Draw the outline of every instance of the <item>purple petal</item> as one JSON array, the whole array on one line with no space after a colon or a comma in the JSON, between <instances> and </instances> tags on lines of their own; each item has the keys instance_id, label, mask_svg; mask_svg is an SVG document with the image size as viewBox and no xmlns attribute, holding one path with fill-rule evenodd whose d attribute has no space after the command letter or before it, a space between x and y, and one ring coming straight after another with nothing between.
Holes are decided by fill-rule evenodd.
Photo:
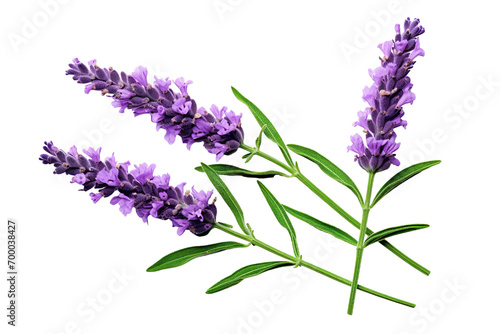
<instances>
[{"instance_id":1,"label":"purple petal","mask_svg":"<svg viewBox=\"0 0 500 334\"><path fill-rule=\"evenodd\" d=\"M416 42L414 50L410 53L409 57L412 61L413 60L418 56L425 56L425 52L420 46L419 38L417 36L416 41Z\"/></svg>"},{"instance_id":2,"label":"purple petal","mask_svg":"<svg viewBox=\"0 0 500 334\"><path fill-rule=\"evenodd\" d=\"M378 48L382 51L385 58L386 59L390 56L393 43L392 41L387 41L378 45Z\"/></svg>"},{"instance_id":3,"label":"purple petal","mask_svg":"<svg viewBox=\"0 0 500 334\"><path fill-rule=\"evenodd\" d=\"M164 93L168 91L171 84L171 80L168 80L169 78L162 79L155 76L155 85Z\"/></svg>"},{"instance_id":4,"label":"purple petal","mask_svg":"<svg viewBox=\"0 0 500 334\"><path fill-rule=\"evenodd\" d=\"M355 134L350 137L352 144L354 145L348 146L348 148L347 149L356 153L360 156L363 156L365 153L365 146L362 138L359 134Z\"/></svg>"},{"instance_id":5,"label":"purple petal","mask_svg":"<svg viewBox=\"0 0 500 334\"><path fill-rule=\"evenodd\" d=\"M70 182L71 183L76 183L82 185L86 182L87 182L87 178L86 178L85 174L81 173L76 175L75 175Z\"/></svg>"},{"instance_id":6,"label":"purple petal","mask_svg":"<svg viewBox=\"0 0 500 334\"><path fill-rule=\"evenodd\" d=\"M120 208L120 212L125 216L130 213L132 212L134 201L133 199L128 197L123 194L119 194L119 195L112 198L110 202L112 205L119 204Z\"/></svg>"},{"instance_id":7,"label":"purple petal","mask_svg":"<svg viewBox=\"0 0 500 334\"><path fill-rule=\"evenodd\" d=\"M146 87L148 86L147 77L148 72L147 68L142 66L138 66L134 71L132 74L132 77L139 83L143 86Z\"/></svg>"},{"instance_id":8,"label":"purple petal","mask_svg":"<svg viewBox=\"0 0 500 334\"><path fill-rule=\"evenodd\" d=\"M93 161L97 162L101 161L100 160L101 147L99 147L96 151L94 148L90 147L86 151L84 148L83 152L90 157Z\"/></svg>"},{"instance_id":9,"label":"purple petal","mask_svg":"<svg viewBox=\"0 0 500 334\"><path fill-rule=\"evenodd\" d=\"M93 203L97 203L103 196L102 193L98 192L100 193L90 193L90 196L93 202Z\"/></svg>"},{"instance_id":10,"label":"purple petal","mask_svg":"<svg viewBox=\"0 0 500 334\"><path fill-rule=\"evenodd\" d=\"M138 181L144 184L145 183L149 180L153 179L153 175L156 165L154 164L149 165L145 163L143 163L138 166L134 165L135 169L130 172Z\"/></svg>"},{"instance_id":11,"label":"purple petal","mask_svg":"<svg viewBox=\"0 0 500 334\"><path fill-rule=\"evenodd\" d=\"M182 76L174 81L175 84L179 89L182 95L186 97L187 95L188 97L187 90L188 85L192 84L193 83L190 79L186 82L184 78Z\"/></svg>"}]
</instances>

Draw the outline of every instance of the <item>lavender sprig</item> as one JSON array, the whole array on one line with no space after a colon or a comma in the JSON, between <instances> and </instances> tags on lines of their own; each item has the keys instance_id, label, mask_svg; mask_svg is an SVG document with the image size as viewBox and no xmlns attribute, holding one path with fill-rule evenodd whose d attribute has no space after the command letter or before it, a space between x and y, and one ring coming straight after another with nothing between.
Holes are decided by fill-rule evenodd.
<instances>
[{"instance_id":1,"label":"lavender sprig","mask_svg":"<svg viewBox=\"0 0 500 334\"><path fill-rule=\"evenodd\" d=\"M212 228L216 218L217 210L214 204L215 199L209 204L209 200L213 192L197 191L193 188L184 192L185 182L175 187L169 185L170 178L169 174L153 176L155 164L148 165L144 163L137 166L129 172L130 162L117 163L114 154L102 161L100 157L101 148L96 150L92 148L83 151L90 159L78 153L76 146L71 147L68 153L59 149L50 142L45 142L44 150L49 154L42 154L39 159L45 164L51 164L55 166L54 174L60 174L64 173L73 176L71 182L83 185L82 191L96 189L97 193L90 193L91 198L95 204L103 197L115 195L109 202L113 205L118 204L122 213L126 216L135 208L136 214L147 223L149 216L164 220L170 219L174 227L178 227L177 234L182 235L186 229L198 236L207 235Z\"/></svg>"},{"instance_id":2,"label":"lavender sprig","mask_svg":"<svg viewBox=\"0 0 500 334\"><path fill-rule=\"evenodd\" d=\"M119 108L121 114L127 109L133 110L135 116L149 114L156 125L157 130L166 129L165 138L169 144L174 144L176 136L180 136L189 149L194 142L203 142L204 146L210 153L215 154L217 162L222 156L232 154L237 150L243 141L244 135L241 125L241 114L237 115L232 111L227 111L227 107L219 108L213 104L210 109L211 113L202 107L198 108L196 103L187 92L188 85L192 84L192 80L186 81L181 77L173 82L180 92L175 92L171 87L172 82L169 78L161 79L156 77L153 85L147 82L148 70L142 66L137 67L130 76L124 72L119 73L112 68L101 68L97 65L95 60L90 61L87 66L75 58L66 73L79 83L86 84L85 89L86 94L93 90L101 91L102 96L106 95L114 99L112 106Z\"/></svg>"},{"instance_id":3,"label":"lavender sprig","mask_svg":"<svg viewBox=\"0 0 500 334\"><path fill-rule=\"evenodd\" d=\"M358 112L359 120L352 125L361 126L366 134L366 146L359 134L351 136L352 145L347 149L356 153L355 159L366 171L376 173L388 169L391 164L399 166L399 162L395 157L394 152L400 147L400 143L396 143L396 134L393 129L402 126L406 128L407 122L402 119L404 112L402 107L406 104L412 104L416 96L411 90L413 85L408 75L414 64L416 56L424 56L425 52L421 49L418 36L424 33L425 29L419 25L419 19L411 20L407 18L404 23L404 30L401 35L399 23L395 26L396 34L394 41L386 41L378 46L384 54L380 57L381 66L373 70L368 71L374 82L371 87L365 87L363 91L363 100L370 104L365 110Z\"/></svg>"}]
</instances>

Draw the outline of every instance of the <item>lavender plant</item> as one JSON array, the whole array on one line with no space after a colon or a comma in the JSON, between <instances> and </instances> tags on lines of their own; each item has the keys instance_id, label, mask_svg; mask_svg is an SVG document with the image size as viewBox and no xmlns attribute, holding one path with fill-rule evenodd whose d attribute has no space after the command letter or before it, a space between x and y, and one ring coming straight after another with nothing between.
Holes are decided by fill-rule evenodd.
<instances>
[{"instance_id":1,"label":"lavender plant","mask_svg":"<svg viewBox=\"0 0 500 334\"><path fill-rule=\"evenodd\" d=\"M39 156L43 163L54 165L56 174L64 173L72 176L71 182L82 185L84 191L95 190L89 195L95 204L103 197L112 196L110 204L119 204L121 212L126 215L134 210L146 223L149 217L171 221L179 235L188 230L198 236L205 236L214 228L246 241L247 245L234 242L227 242L186 248L167 255L151 266L147 271L157 271L182 265L197 257L225 250L253 245L260 247L286 260L258 263L241 268L208 289L207 293L218 292L239 283L243 280L270 270L286 266L303 266L351 287L348 314L352 314L357 289L376 296L411 307L416 305L358 285L363 250L368 246L377 242L416 269L428 276L430 271L407 256L386 240L390 237L428 227L427 223L397 226L375 232L367 227L369 213L376 203L398 186L424 170L439 163L437 160L420 163L403 169L386 182L372 199L372 191L375 174L389 169L391 165L400 166L395 153L400 146L396 141L395 129L408 124L402 118L404 105L413 103L415 96L411 90L413 86L408 75L417 57L425 54L420 47L419 36L425 32L418 19L404 21L403 32L397 24L395 39L378 45L382 52L381 67L368 71L374 83L363 90L363 99L369 106L358 113L358 120L353 125L363 128L365 140L358 134L353 135L348 150L355 153L355 160L368 174L368 187L364 197L350 177L326 157L312 149L303 146L285 143L274 126L261 110L233 87L234 96L246 105L262 128L253 146L245 145L241 121L242 115L237 115L226 107L211 106L209 111L197 105L186 90L192 81L179 78L173 81L156 77L153 84L148 83L148 70L140 65L131 75L108 68L100 68L94 59L86 65L75 58L66 73L79 83L84 84L86 94L94 90L113 99L112 103L121 113L130 110L137 116L148 114L158 130L164 129L167 142L172 145L178 135L188 148L199 141L219 161L223 156L232 154L241 149L247 151L242 157L248 164L256 155L275 164L283 170L255 171L227 164L202 164L195 169L205 173L232 212L240 230L217 220L215 200L210 201L213 191L184 190L185 182L173 188L168 174L154 176L155 165L139 164L129 171L130 162L117 163L113 155L101 161L100 150L91 148L83 151L89 158L79 154L74 146L66 153L47 141L44 148L47 153ZM348 222L360 230L357 239L338 227L322 221L306 213L281 203L261 181L256 181L276 219L285 229L290 237L293 255L277 249L256 238L253 230L245 220L242 208L219 175L230 175L264 179L278 176L296 178ZM310 263L302 259L295 231L289 215L356 247L356 259L353 277L351 281ZM361 223L345 211L328 195L311 182L301 171L297 162L291 156L290 151L314 163L328 176L350 189L360 203L362 210ZM271 156L260 149L264 135L281 149L283 159Z\"/></svg>"},{"instance_id":2,"label":"lavender plant","mask_svg":"<svg viewBox=\"0 0 500 334\"><path fill-rule=\"evenodd\" d=\"M256 238L249 224L243 225L243 212L227 187L216 173L208 165L202 165L209 178L232 209L245 234L238 233L229 225L216 221L217 210L215 204L215 199L210 202L213 191L206 192L193 189L184 191L185 182L175 187L169 185L170 174L154 175L155 164L142 163L129 171L130 162L117 163L114 154L103 161L100 157L101 149L90 148L82 151L90 158L78 153L76 146L71 147L67 153L53 145L50 140L43 148L48 154L42 154L39 159L45 164L50 164L55 167L54 174L66 174L72 176L70 183L76 183L83 186L82 191L96 190L90 193L91 200L96 204L104 197L111 197L110 204L119 205L119 209L125 216L133 211L147 224L149 217L171 221L173 226L178 228L176 234L181 235L187 230L198 236L206 236L214 227L250 243L246 245L234 242L227 242L186 248L167 255L151 266L148 271L153 272L182 265L197 257L230 249L255 245L284 258L289 261L277 261L260 263L245 267L210 287L206 293L215 293L239 283L244 279L269 270L287 266L301 265L346 285L351 285L351 281L303 260L295 243L293 256L268 245ZM358 289L382 298L411 307L416 305L359 285ZM280 204L264 185L260 183L260 187L273 208ZM289 219L287 229L293 231ZM279 214L285 214L282 207Z\"/></svg>"},{"instance_id":3,"label":"lavender plant","mask_svg":"<svg viewBox=\"0 0 500 334\"><path fill-rule=\"evenodd\" d=\"M352 314L363 252L368 218L371 206L371 194L375 174L388 169L392 164L399 166L399 162L395 156L395 151L400 147L400 143L396 143L396 134L394 130L401 126L406 129L407 122L402 119L404 112L402 107L406 104L412 104L415 99L415 95L411 90L413 86L408 75L415 62L415 57L424 56L425 52L420 48L419 35L423 34L425 29L419 25L420 21L416 19L412 21L408 18L404 23L404 30L402 35L399 24L395 25L396 35L394 40L384 42L378 46L383 53L381 59L381 66L368 72L374 82L370 87L365 87L363 91L363 100L367 102L369 106L363 111L358 112L359 120L353 125L362 127L366 135L366 146L359 134L351 136L352 145L347 149L357 153L355 159L363 169L369 173L368 186L363 208L363 213L358 241L356 249L356 260L348 309L348 314Z\"/></svg>"}]
</instances>

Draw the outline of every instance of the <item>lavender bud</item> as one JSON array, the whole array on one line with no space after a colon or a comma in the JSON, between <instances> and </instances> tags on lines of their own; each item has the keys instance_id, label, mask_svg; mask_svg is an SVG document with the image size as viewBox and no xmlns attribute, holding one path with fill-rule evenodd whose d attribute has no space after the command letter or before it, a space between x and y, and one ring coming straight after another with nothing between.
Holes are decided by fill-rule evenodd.
<instances>
[{"instance_id":1,"label":"lavender bud","mask_svg":"<svg viewBox=\"0 0 500 334\"><path fill-rule=\"evenodd\" d=\"M66 160L70 167L80 167L79 163L78 162L73 156L69 155L67 155L66 158Z\"/></svg>"},{"instance_id":2,"label":"lavender bud","mask_svg":"<svg viewBox=\"0 0 500 334\"><path fill-rule=\"evenodd\" d=\"M54 173L57 174L61 174L66 172L67 168L63 166L58 166L57 168L56 166Z\"/></svg>"},{"instance_id":3,"label":"lavender bud","mask_svg":"<svg viewBox=\"0 0 500 334\"><path fill-rule=\"evenodd\" d=\"M83 76L79 76L77 80L78 83L82 83L83 84L91 82L92 80L89 76L81 75Z\"/></svg>"},{"instance_id":4,"label":"lavender bud","mask_svg":"<svg viewBox=\"0 0 500 334\"><path fill-rule=\"evenodd\" d=\"M90 169L90 164L89 162L84 156L80 155L78 157L78 163L83 167L86 169Z\"/></svg>"},{"instance_id":5,"label":"lavender bud","mask_svg":"<svg viewBox=\"0 0 500 334\"><path fill-rule=\"evenodd\" d=\"M110 72L110 79L116 84L118 84L120 81L120 77L117 71L115 70L114 70Z\"/></svg>"},{"instance_id":6,"label":"lavender bud","mask_svg":"<svg viewBox=\"0 0 500 334\"><path fill-rule=\"evenodd\" d=\"M57 158L62 162L66 162L66 155L63 151L59 150L56 153Z\"/></svg>"},{"instance_id":7,"label":"lavender bud","mask_svg":"<svg viewBox=\"0 0 500 334\"><path fill-rule=\"evenodd\" d=\"M120 187L120 191L129 192L133 190L134 189L131 183L130 183L126 181L124 183L123 181Z\"/></svg>"},{"instance_id":8,"label":"lavender bud","mask_svg":"<svg viewBox=\"0 0 500 334\"><path fill-rule=\"evenodd\" d=\"M106 81L109 79L107 74L102 68L98 68L96 71L96 76L99 80Z\"/></svg>"},{"instance_id":9,"label":"lavender bud","mask_svg":"<svg viewBox=\"0 0 500 334\"><path fill-rule=\"evenodd\" d=\"M116 189L113 187L106 187L102 189L101 192L102 193L104 197L108 197L114 193Z\"/></svg>"},{"instance_id":10,"label":"lavender bud","mask_svg":"<svg viewBox=\"0 0 500 334\"><path fill-rule=\"evenodd\" d=\"M106 82L102 81L95 80L93 83L92 89L95 90L99 90L99 91L104 89L108 86Z\"/></svg>"},{"instance_id":11,"label":"lavender bud","mask_svg":"<svg viewBox=\"0 0 500 334\"><path fill-rule=\"evenodd\" d=\"M77 66L78 70L83 74L88 74L89 72L88 68L82 63L78 63Z\"/></svg>"}]
</instances>

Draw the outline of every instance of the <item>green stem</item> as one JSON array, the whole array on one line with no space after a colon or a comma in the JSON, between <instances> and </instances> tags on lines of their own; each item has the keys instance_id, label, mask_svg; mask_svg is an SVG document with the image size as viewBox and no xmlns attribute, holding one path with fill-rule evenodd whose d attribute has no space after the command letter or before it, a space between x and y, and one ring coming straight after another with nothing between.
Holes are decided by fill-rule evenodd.
<instances>
[{"instance_id":1,"label":"green stem","mask_svg":"<svg viewBox=\"0 0 500 334\"><path fill-rule=\"evenodd\" d=\"M215 223L214 227L235 237L242 239L283 258L284 258L294 263L298 263L302 266L314 271L341 283L351 286L351 281L301 259L281 251L257 239L252 235L245 235L235 231L219 223ZM396 298L390 296L365 287L361 285L357 285L357 289L381 298L400 304L410 307L415 307L415 304Z\"/></svg>"},{"instance_id":2,"label":"green stem","mask_svg":"<svg viewBox=\"0 0 500 334\"><path fill-rule=\"evenodd\" d=\"M357 220L345 211L301 173L273 157L261 151L255 151L255 149L243 144L239 147L249 152L255 152L255 154L281 167L299 180L320 198L334 210L338 213L350 223L357 228L360 229L361 225ZM407 263L424 274L429 276L430 271L410 258L399 250L389 242L384 240L379 243ZM373 231L367 228L366 234L370 235L374 233Z\"/></svg>"},{"instance_id":3,"label":"green stem","mask_svg":"<svg viewBox=\"0 0 500 334\"><path fill-rule=\"evenodd\" d=\"M364 241L366 234L368 217L370 210L370 204L374 178L375 174L373 172L369 172L369 176L366 197L364 202L362 220L360 229L360 233L356 249L356 257L354 273L352 281L350 296L349 301L348 309L347 313L352 316L354 305L355 297L357 289L358 282L364 246Z\"/></svg>"},{"instance_id":4,"label":"green stem","mask_svg":"<svg viewBox=\"0 0 500 334\"><path fill-rule=\"evenodd\" d=\"M296 171L295 170L286 164L275 158L263 152L251 147L241 143L240 148L241 148L251 153L255 152L255 154L281 167L293 175Z\"/></svg>"}]
</instances>

